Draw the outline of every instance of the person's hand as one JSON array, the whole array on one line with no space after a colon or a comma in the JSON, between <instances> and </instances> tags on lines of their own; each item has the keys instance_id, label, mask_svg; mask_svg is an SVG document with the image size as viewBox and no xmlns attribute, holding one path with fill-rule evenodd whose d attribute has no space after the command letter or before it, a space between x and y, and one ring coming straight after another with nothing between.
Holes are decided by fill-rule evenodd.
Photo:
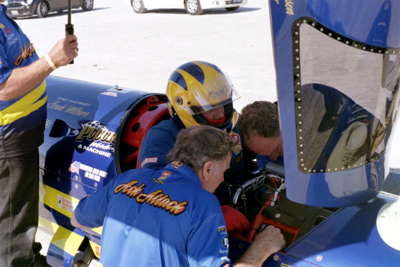
<instances>
[{"instance_id":1,"label":"person's hand","mask_svg":"<svg viewBox=\"0 0 400 267\"><path fill-rule=\"evenodd\" d=\"M274 227L270 225L271 226L266 227L263 231L256 236L254 241L237 263L234 264L234 266L261 266L266 259L273 253L277 252L285 246L285 241L280 229Z\"/></svg>"},{"instance_id":2,"label":"person's hand","mask_svg":"<svg viewBox=\"0 0 400 267\"><path fill-rule=\"evenodd\" d=\"M285 243L284 237L279 228L270 225L264 229L261 233L257 234L253 243L254 244L256 244L262 248L264 248L267 254L265 260L270 255L280 250L284 247L286 242Z\"/></svg>"},{"instance_id":3,"label":"person's hand","mask_svg":"<svg viewBox=\"0 0 400 267\"><path fill-rule=\"evenodd\" d=\"M57 68L63 66L67 65L69 63L75 58L78 56L78 52L79 50L78 46L77 37L74 35L69 35L64 38L58 41L48 54L50 58L54 64Z\"/></svg>"}]
</instances>

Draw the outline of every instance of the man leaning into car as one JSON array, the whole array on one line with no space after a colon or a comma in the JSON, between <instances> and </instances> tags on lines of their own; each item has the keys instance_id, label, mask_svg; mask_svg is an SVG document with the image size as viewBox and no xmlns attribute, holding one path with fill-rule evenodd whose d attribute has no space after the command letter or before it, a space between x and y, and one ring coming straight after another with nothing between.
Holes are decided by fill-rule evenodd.
<instances>
[{"instance_id":1,"label":"man leaning into car","mask_svg":"<svg viewBox=\"0 0 400 267\"><path fill-rule=\"evenodd\" d=\"M229 134L213 126L193 126L181 130L174 145L167 158L170 163L161 170L149 169L135 169L126 171L109 182L106 186L80 201L71 218L72 225L84 228L95 228L103 225L101 241L101 254L100 261L103 266L171 266L231 266L228 256L228 240L225 222L218 199L213 193L224 179L224 173L230 165L233 141ZM279 229L269 225L264 231L257 235L254 242L234 266L260 266L270 255L283 247L285 242Z\"/></svg>"},{"instance_id":2,"label":"man leaning into car","mask_svg":"<svg viewBox=\"0 0 400 267\"><path fill-rule=\"evenodd\" d=\"M58 41L48 54L39 58L33 45L15 22L6 15L7 6L0 4L0 11L0 144L0 241L0 266L48 266L45 257L40 255L41 245L34 241L38 223L39 174L38 148L42 143L46 117L46 107L47 99L45 78L56 68L67 65L77 56L78 48L77 38L73 34ZM6 0L0 0L3 4Z\"/></svg>"}]
</instances>

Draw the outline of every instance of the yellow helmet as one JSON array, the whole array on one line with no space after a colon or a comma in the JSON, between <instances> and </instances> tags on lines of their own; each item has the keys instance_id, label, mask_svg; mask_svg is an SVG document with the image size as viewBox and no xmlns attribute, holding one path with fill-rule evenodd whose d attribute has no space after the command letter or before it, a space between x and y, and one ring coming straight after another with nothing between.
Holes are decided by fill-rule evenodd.
<instances>
[{"instance_id":1,"label":"yellow helmet","mask_svg":"<svg viewBox=\"0 0 400 267\"><path fill-rule=\"evenodd\" d=\"M217 124L213 123L212 125L218 128L226 130L230 133L237 121L238 115L233 108L232 101L240 97L227 76L216 66L207 62L197 61L193 61L180 66L170 75L166 92L168 99L168 105L169 111L172 117L177 124L183 127L188 127L196 125L201 125L210 124L208 120L201 113L209 111L219 107L224 107L225 118Z\"/></svg>"}]
</instances>

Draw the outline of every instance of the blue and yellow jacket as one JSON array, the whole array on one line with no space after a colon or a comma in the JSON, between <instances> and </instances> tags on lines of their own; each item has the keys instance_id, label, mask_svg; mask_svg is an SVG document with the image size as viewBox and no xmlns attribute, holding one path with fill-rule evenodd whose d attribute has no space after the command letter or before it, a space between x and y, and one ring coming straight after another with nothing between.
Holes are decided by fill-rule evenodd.
<instances>
[{"instance_id":1,"label":"blue and yellow jacket","mask_svg":"<svg viewBox=\"0 0 400 267\"><path fill-rule=\"evenodd\" d=\"M38 148L43 143L43 134L47 112L46 107L47 96L46 93L46 84L43 80L35 89L21 97L7 101L0 101L0 158L6 158L18 156ZM13 69L29 65L38 59L35 48L17 24L6 15L6 6L0 5L0 83L5 82L11 73Z\"/></svg>"}]
</instances>

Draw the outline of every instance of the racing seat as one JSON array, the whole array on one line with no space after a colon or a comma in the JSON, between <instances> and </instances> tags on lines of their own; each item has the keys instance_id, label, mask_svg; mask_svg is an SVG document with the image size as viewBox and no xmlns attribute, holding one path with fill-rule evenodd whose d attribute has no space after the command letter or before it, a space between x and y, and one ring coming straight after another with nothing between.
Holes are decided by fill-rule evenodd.
<instances>
[{"instance_id":1,"label":"racing seat","mask_svg":"<svg viewBox=\"0 0 400 267\"><path fill-rule=\"evenodd\" d=\"M132 111L127 120L122 136L122 142L128 147L123 148L125 156L123 157L122 166L121 168L123 171L127 169L138 168L138 158L142 142L146 135L149 129L163 120L168 118L169 114L166 100L162 100L156 96L150 96L143 101Z\"/></svg>"}]
</instances>

